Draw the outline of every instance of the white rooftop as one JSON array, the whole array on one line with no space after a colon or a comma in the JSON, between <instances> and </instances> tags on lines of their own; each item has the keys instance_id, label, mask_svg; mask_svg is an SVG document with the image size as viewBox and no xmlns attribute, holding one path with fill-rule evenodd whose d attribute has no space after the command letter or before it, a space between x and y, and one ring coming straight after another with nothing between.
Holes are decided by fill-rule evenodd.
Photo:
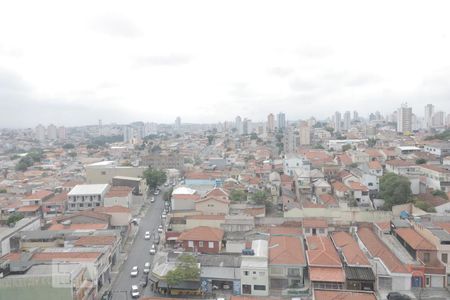
<instances>
[{"instance_id":1,"label":"white rooftop","mask_svg":"<svg viewBox=\"0 0 450 300\"><path fill-rule=\"evenodd\" d=\"M115 161L100 161L102 162L91 163L93 164L88 164L87 167L105 166L113 166L115 165Z\"/></svg>"},{"instance_id":2,"label":"white rooftop","mask_svg":"<svg viewBox=\"0 0 450 300\"><path fill-rule=\"evenodd\" d=\"M191 188L182 186L175 189L172 193L172 195L194 195L196 192L196 190L192 189Z\"/></svg>"},{"instance_id":3,"label":"white rooftop","mask_svg":"<svg viewBox=\"0 0 450 300\"><path fill-rule=\"evenodd\" d=\"M108 188L109 184L83 184L81 185L76 185L68 194L68 196L79 195L96 195L105 193Z\"/></svg>"}]
</instances>

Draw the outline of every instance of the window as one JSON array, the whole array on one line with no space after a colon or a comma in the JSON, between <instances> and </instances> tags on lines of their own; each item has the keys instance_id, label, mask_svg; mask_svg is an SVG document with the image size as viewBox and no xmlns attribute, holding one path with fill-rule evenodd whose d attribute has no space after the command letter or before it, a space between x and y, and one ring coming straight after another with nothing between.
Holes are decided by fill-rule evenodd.
<instances>
[{"instance_id":1,"label":"window","mask_svg":"<svg viewBox=\"0 0 450 300\"><path fill-rule=\"evenodd\" d=\"M249 275L249 271L244 271L244 275L247 276Z\"/></svg>"},{"instance_id":2,"label":"window","mask_svg":"<svg viewBox=\"0 0 450 300\"><path fill-rule=\"evenodd\" d=\"M424 253L423 259L425 263L428 263L430 260L430 253Z\"/></svg>"},{"instance_id":3,"label":"window","mask_svg":"<svg viewBox=\"0 0 450 300\"><path fill-rule=\"evenodd\" d=\"M84 207L84 205L85 204L81 203L80 202L79 207Z\"/></svg>"},{"instance_id":4,"label":"window","mask_svg":"<svg viewBox=\"0 0 450 300\"><path fill-rule=\"evenodd\" d=\"M199 247L203 247L204 246L203 243L204 245L203 241L199 241Z\"/></svg>"},{"instance_id":5,"label":"window","mask_svg":"<svg viewBox=\"0 0 450 300\"><path fill-rule=\"evenodd\" d=\"M208 247L212 249L213 247L214 249L214 242L208 242Z\"/></svg>"},{"instance_id":6,"label":"window","mask_svg":"<svg viewBox=\"0 0 450 300\"><path fill-rule=\"evenodd\" d=\"M88 207L92 207L92 204L90 203L87 204Z\"/></svg>"},{"instance_id":7,"label":"window","mask_svg":"<svg viewBox=\"0 0 450 300\"><path fill-rule=\"evenodd\" d=\"M189 247L193 248L194 246L194 242L192 241L188 241L188 247Z\"/></svg>"},{"instance_id":8,"label":"window","mask_svg":"<svg viewBox=\"0 0 450 300\"><path fill-rule=\"evenodd\" d=\"M259 272L259 276L265 276L265 272Z\"/></svg>"},{"instance_id":9,"label":"window","mask_svg":"<svg viewBox=\"0 0 450 300\"><path fill-rule=\"evenodd\" d=\"M102 171L101 174L102 175L106 175L106 171Z\"/></svg>"},{"instance_id":10,"label":"window","mask_svg":"<svg viewBox=\"0 0 450 300\"><path fill-rule=\"evenodd\" d=\"M301 276L300 275L300 269L296 268L288 268L288 276L297 277Z\"/></svg>"},{"instance_id":11,"label":"window","mask_svg":"<svg viewBox=\"0 0 450 300\"><path fill-rule=\"evenodd\" d=\"M441 256L441 258L442 262L447 263L448 261L448 254L447 253L443 253Z\"/></svg>"},{"instance_id":12,"label":"window","mask_svg":"<svg viewBox=\"0 0 450 300\"><path fill-rule=\"evenodd\" d=\"M100 203L96 203L97 208L99 205L100 207Z\"/></svg>"},{"instance_id":13,"label":"window","mask_svg":"<svg viewBox=\"0 0 450 300\"><path fill-rule=\"evenodd\" d=\"M266 290L266 286L264 285L254 285L253 288L255 290L264 291Z\"/></svg>"},{"instance_id":14,"label":"window","mask_svg":"<svg viewBox=\"0 0 450 300\"><path fill-rule=\"evenodd\" d=\"M325 229L321 228L319 229L319 233L324 234L325 233Z\"/></svg>"},{"instance_id":15,"label":"window","mask_svg":"<svg viewBox=\"0 0 450 300\"><path fill-rule=\"evenodd\" d=\"M253 275L256 275L256 271L253 271Z\"/></svg>"},{"instance_id":16,"label":"window","mask_svg":"<svg viewBox=\"0 0 450 300\"><path fill-rule=\"evenodd\" d=\"M75 204L71 204L71 207L75 207Z\"/></svg>"}]
</instances>

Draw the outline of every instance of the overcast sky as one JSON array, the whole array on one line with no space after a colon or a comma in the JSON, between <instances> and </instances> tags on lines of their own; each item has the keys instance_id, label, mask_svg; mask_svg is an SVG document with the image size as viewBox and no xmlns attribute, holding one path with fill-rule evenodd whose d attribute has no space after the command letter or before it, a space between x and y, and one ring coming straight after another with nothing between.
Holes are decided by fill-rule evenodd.
<instances>
[{"instance_id":1,"label":"overcast sky","mask_svg":"<svg viewBox=\"0 0 450 300\"><path fill-rule=\"evenodd\" d=\"M385 114L391 112L406 100L413 108L413 112L422 117L425 103L434 103L438 110L450 111L450 1L229 1L124 1L120 4L112 1L40 1L3 1L0 5L0 127L21 127L52 123L68 126L111 122L126 123L138 120L171 123L180 115L183 122L214 122L234 119L237 114L257 121L266 119L267 114L285 111L289 120L316 117L320 119L328 117L336 111L357 110L364 116L377 110Z\"/></svg>"}]
</instances>

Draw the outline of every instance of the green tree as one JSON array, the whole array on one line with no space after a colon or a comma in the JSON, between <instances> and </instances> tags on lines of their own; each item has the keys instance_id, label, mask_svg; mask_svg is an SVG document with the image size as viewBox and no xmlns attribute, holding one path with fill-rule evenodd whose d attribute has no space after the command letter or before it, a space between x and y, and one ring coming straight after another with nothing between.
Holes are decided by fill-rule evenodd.
<instances>
[{"instance_id":1,"label":"green tree","mask_svg":"<svg viewBox=\"0 0 450 300\"><path fill-rule=\"evenodd\" d=\"M63 145L62 148L67 150L69 149L73 149L75 148L74 144L70 143L67 143Z\"/></svg>"},{"instance_id":2,"label":"green tree","mask_svg":"<svg viewBox=\"0 0 450 300\"><path fill-rule=\"evenodd\" d=\"M437 196L443 198L447 200L449 200L448 197L447 193L443 192L445 191L437 190L433 190L432 193L433 196Z\"/></svg>"},{"instance_id":3,"label":"green tree","mask_svg":"<svg viewBox=\"0 0 450 300\"><path fill-rule=\"evenodd\" d=\"M7 190L5 189L0 189L0 193L7 193Z\"/></svg>"},{"instance_id":4,"label":"green tree","mask_svg":"<svg viewBox=\"0 0 450 300\"><path fill-rule=\"evenodd\" d=\"M351 149L352 148L350 144L346 144L342 146L342 151L344 152Z\"/></svg>"},{"instance_id":5,"label":"green tree","mask_svg":"<svg viewBox=\"0 0 450 300\"><path fill-rule=\"evenodd\" d=\"M148 168L148 169L144 171L143 178L145 178L148 185L150 189L154 190L155 189L159 186L163 184L167 181L167 176L165 172L161 170L154 169Z\"/></svg>"},{"instance_id":6,"label":"green tree","mask_svg":"<svg viewBox=\"0 0 450 300\"><path fill-rule=\"evenodd\" d=\"M427 160L426 162L426 159L422 158L420 158L416 160L416 164L420 165L421 164L426 164Z\"/></svg>"},{"instance_id":7,"label":"green tree","mask_svg":"<svg viewBox=\"0 0 450 300\"><path fill-rule=\"evenodd\" d=\"M250 136L251 141L252 140L254 140L258 139L258 135L254 132L252 132Z\"/></svg>"},{"instance_id":8,"label":"green tree","mask_svg":"<svg viewBox=\"0 0 450 300\"><path fill-rule=\"evenodd\" d=\"M384 209L389 210L393 207L392 206L406 203L411 202L412 198L411 183L407 177L397 175L393 173L386 173L380 180L380 192L381 198L385 200Z\"/></svg>"},{"instance_id":9,"label":"green tree","mask_svg":"<svg viewBox=\"0 0 450 300\"><path fill-rule=\"evenodd\" d=\"M215 140L215 136L213 135L208 135L207 137L208 141L208 145L212 145L213 141Z\"/></svg>"},{"instance_id":10,"label":"green tree","mask_svg":"<svg viewBox=\"0 0 450 300\"><path fill-rule=\"evenodd\" d=\"M17 214L15 213L8 217L7 222L6 222L8 226L12 224L14 224L23 218L23 215L21 214Z\"/></svg>"},{"instance_id":11,"label":"green tree","mask_svg":"<svg viewBox=\"0 0 450 300\"><path fill-rule=\"evenodd\" d=\"M177 258L176 267L168 272L165 278L169 287L171 286L175 286L181 282L186 281L194 281L199 280L200 276L200 269L196 259L193 255L189 254L183 254Z\"/></svg>"},{"instance_id":12,"label":"green tree","mask_svg":"<svg viewBox=\"0 0 450 300\"><path fill-rule=\"evenodd\" d=\"M375 138L369 138L367 142L368 147L374 147L376 145L377 141L377 139Z\"/></svg>"},{"instance_id":13,"label":"green tree","mask_svg":"<svg viewBox=\"0 0 450 300\"><path fill-rule=\"evenodd\" d=\"M261 190L259 190L252 193L251 198L252 201L257 204L265 204L265 203L268 198L268 196L266 192Z\"/></svg>"},{"instance_id":14,"label":"green tree","mask_svg":"<svg viewBox=\"0 0 450 300\"><path fill-rule=\"evenodd\" d=\"M164 195L163 196L164 201L170 201L173 190L173 188L172 186L169 190L165 191Z\"/></svg>"},{"instance_id":15,"label":"green tree","mask_svg":"<svg viewBox=\"0 0 450 300\"><path fill-rule=\"evenodd\" d=\"M69 156L73 158L77 156L77 153L73 151L72 151L68 153Z\"/></svg>"},{"instance_id":16,"label":"green tree","mask_svg":"<svg viewBox=\"0 0 450 300\"><path fill-rule=\"evenodd\" d=\"M247 193L241 190L237 190L233 189L235 190L231 190L230 195L230 199L233 201L239 202L240 201L245 201L247 198Z\"/></svg>"}]
</instances>

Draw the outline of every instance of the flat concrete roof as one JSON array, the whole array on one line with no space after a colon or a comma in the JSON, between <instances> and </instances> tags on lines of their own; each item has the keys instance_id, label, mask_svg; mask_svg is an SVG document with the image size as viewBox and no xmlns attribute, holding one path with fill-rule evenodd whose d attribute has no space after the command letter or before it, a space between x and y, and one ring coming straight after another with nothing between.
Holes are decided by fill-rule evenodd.
<instances>
[{"instance_id":1,"label":"flat concrete roof","mask_svg":"<svg viewBox=\"0 0 450 300\"><path fill-rule=\"evenodd\" d=\"M108 187L108 184L84 184L82 185L76 185L68 194L68 196L79 195L96 195L104 193Z\"/></svg>"}]
</instances>

